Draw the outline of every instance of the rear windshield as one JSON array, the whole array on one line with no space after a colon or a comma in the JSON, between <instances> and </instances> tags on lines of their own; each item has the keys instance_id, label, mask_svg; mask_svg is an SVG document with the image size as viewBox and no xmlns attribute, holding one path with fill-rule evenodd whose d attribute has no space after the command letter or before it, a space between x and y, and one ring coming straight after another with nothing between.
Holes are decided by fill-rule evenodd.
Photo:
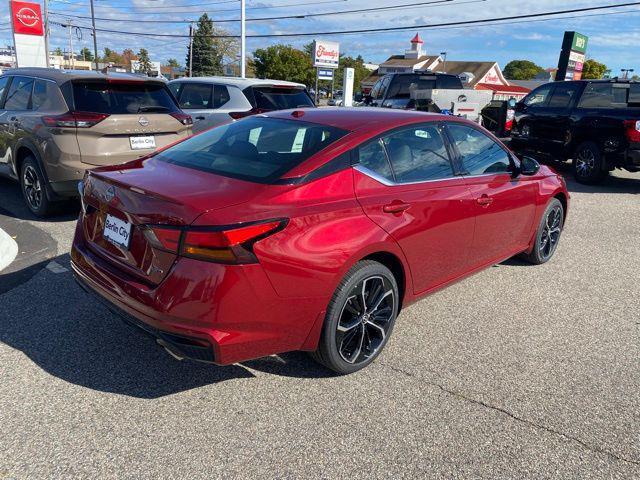
<instances>
[{"instance_id":1,"label":"rear windshield","mask_svg":"<svg viewBox=\"0 0 640 480\"><path fill-rule=\"evenodd\" d=\"M304 88L288 87L280 87L259 86L255 87L249 87L249 96L253 95L256 108L269 111L274 110L291 109L305 107L312 107L315 105Z\"/></svg>"},{"instance_id":2,"label":"rear windshield","mask_svg":"<svg viewBox=\"0 0 640 480\"><path fill-rule=\"evenodd\" d=\"M155 158L166 162L217 174L260 183L271 183L296 166L345 135L346 131L332 127L298 121L259 117L250 117L234 123L223 125L191 138L157 154Z\"/></svg>"},{"instance_id":3,"label":"rear windshield","mask_svg":"<svg viewBox=\"0 0 640 480\"><path fill-rule=\"evenodd\" d=\"M437 77L434 75L428 75L412 74L410 75L396 75L393 80L389 88L386 99L409 99L411 95L411 91L415 89L433 89L437 88L446 89L463 89L460 79L449 75L444 75Z\"/></svg>"},{"instance_id":4,"label":"rear windshield","mask_svg":"<svg viewBox=\"0 0 640 480\"><path fill-rule=\"evenodd\" d=\"M605 108L610 109L634 107L640 107L640 84L636 83L618 83L610 82L594 83L596 82L587 84L582 95L579 106L583 108Z\"/></svg>"},{"instance_id":5,"label":"rear windshield","mask_svg":"<svg viewBox=\"0 0 640 480\"><path fill-rule=\"evenodd\" d=\"M179 111L174 99L165 85L157 83L145 83L141 82L129 83L112 83L106 82L73 82L74 101L76 110L109 114L133 114L146 112L153 113L170 113Z\"/></svg>"}]
</instances>

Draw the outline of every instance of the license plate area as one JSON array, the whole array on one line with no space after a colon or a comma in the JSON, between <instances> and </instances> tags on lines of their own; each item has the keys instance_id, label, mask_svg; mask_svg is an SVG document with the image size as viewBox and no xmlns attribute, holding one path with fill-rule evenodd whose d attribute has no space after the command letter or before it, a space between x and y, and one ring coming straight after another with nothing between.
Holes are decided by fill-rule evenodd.
<instances>
[{"instance_id":1,"label":"license plate area","mask_svg":"<svg viewBox=\"0 0 640 480\"><path fill-rule=\"evenodd\" d=\"M155 136L151 135L151 136L129 136L130 142L130 146L132 150L152 149L156 148Z\"/></svg>"},{"instance_id":2,"label":"license plate area","mask_svg":"<svg viewBox=\"0 0 640 480\"><path fill-rule=\"evenodd\" d=\"M103 233L103 238L118 247L128 250L129 248L131 236L131 224L114 216L107 214L105 218L105 223Z\"/></svg>"}]
</instances>

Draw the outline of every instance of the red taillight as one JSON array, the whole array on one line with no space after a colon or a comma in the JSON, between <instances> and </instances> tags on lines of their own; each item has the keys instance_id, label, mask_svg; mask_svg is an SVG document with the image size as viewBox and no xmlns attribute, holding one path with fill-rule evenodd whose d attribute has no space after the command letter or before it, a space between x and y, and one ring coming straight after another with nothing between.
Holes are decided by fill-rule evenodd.
<instances>
[{"instance_id":1,"label":"red taillight","mask_svg":"<svg viewBox=\"0 0 640 480\"><path fill-rule=\"evenodd\" d=\"M175 112L170 114L170 115L176 119L181 123L184 125L191 125L193 124L193 120L191 116L182 112Z\"/></svg>"},{"instance_id":2,"label":"red taillight","mask_svg":"<svg viewBox=\"0 0 640 480\"><path fill-rule=\"evenodd\" d=\"M628 141L632 143L640 143L640 120L627 120L624 122L625 132Z\"/></svg>"},{"instance_id":3,"label":"red taillight","mask_svg":"<svg viewBox=\"0 0 640 480\"><path fill-rule=\"evenodd\" d=\"M69 128L89 128L97 124L108 117L109 117L109 114L90 112L83 112L72 111L59 115L41 117L44 124L50 127Z\"/></svg>"},{"instance_id":4,"label":"red taillight","mask_svg":"<svg viewBox=\"0 0 640 480\"><path fill-rule=\"evenodd\" d=\"M229 112L229 116L234 119L240 119L245 117L262 113L266 112L266 110L258 108L253 108L250 110L239 112Z\"/></svg>"},{"instance_id":5,"label":"red taillight","mask_svg":"<svg viewBox=\"0 0 640 480\"><path fill-rule=\"evenodd\" d=\"M267 222L227 228L209 227L195 227L183 229L163 226L150 226L145 229L145 236L153 247L181 255L187 257L214 262L238 264L247 263L254 263L258 261L253 253L252 248L255 242L282 229L286 224L286 220L273 220Z\"/></svg>"}]
</instances>

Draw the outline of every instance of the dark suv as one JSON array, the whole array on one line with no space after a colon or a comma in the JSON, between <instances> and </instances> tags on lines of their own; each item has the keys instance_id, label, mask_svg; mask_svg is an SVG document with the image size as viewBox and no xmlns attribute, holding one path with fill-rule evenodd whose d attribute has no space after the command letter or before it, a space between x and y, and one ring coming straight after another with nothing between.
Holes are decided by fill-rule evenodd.
<instances>
[{"instance_id":1,"label":"dark suv","mask_svg":"<svg viewBox=\"0 0 640 480\"><path fill-rule=\"evenodd\" d=\"M609 80L577 81L550 83L537 88L517 104L512 135L512 148L523 152L543 154L562 161L573 160L573 172L577 181L588 184L600 182L610 171L619 168L634 172L640 172L640 83L616 79Z\"/></svg>"},{"instance_id":2,"label":"dark suv","mask_svg":"<svg viewBox=\"0 0 640 480\"><path fill-rule=\"evenodd\" d=\"M463 89L463 85L461 80L457 75L427 72L416 72L412 73L402 73L386 74L375 83L371 90L370 94L364 97L364 105L372 107L384 107L391 108L412 109L415 107L415 103L411 96L411 90L416 89Z\"/></svg>"},{"instance_id":3,"label":"dark suv","mask_svg":"<svg viewBox=\"0 0 640 480\"><path fill-rule=\"evenodd\" d=\"M191 117L182 112L163 81L129 74L105 74L89 71L72 71L38 68L22 68L9 70L0 76L0 174L19 180L27 206L37 216L49 215L61 200L78 195L77 184L83 178L85 170L98 166L123 163L149 153L190 135L192 122Z\"/></svg>"}]
</instances>

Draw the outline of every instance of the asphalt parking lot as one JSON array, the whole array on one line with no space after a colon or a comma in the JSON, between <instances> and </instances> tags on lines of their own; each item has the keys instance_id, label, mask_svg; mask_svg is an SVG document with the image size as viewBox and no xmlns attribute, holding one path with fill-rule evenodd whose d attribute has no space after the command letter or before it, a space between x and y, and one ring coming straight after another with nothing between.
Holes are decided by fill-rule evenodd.
<instances>
[{"instance_id":1,"label":"asphalt parking lot","mask_svg":"<svg viewBox=\"0 0 640 480\"><path fill-rule=\"evenodd\" d=\"M69 270L69 250L77 209L49 221L38 221L26 213L16 185L0 179L0 224L19 244L18 257L0 276L0 478L246 478L335 478L339 477L468 478L640 478L640 175L617 173L602 186L586 187L571 183L572 201L569 218L554 260L536 268L511 259L440 292L403 311L386 351L371 367L351 376L335 377L298 353L264 358L225 368L172 360L149 339L130 329L76 287Z\"/></svg>"}]
</instances>

